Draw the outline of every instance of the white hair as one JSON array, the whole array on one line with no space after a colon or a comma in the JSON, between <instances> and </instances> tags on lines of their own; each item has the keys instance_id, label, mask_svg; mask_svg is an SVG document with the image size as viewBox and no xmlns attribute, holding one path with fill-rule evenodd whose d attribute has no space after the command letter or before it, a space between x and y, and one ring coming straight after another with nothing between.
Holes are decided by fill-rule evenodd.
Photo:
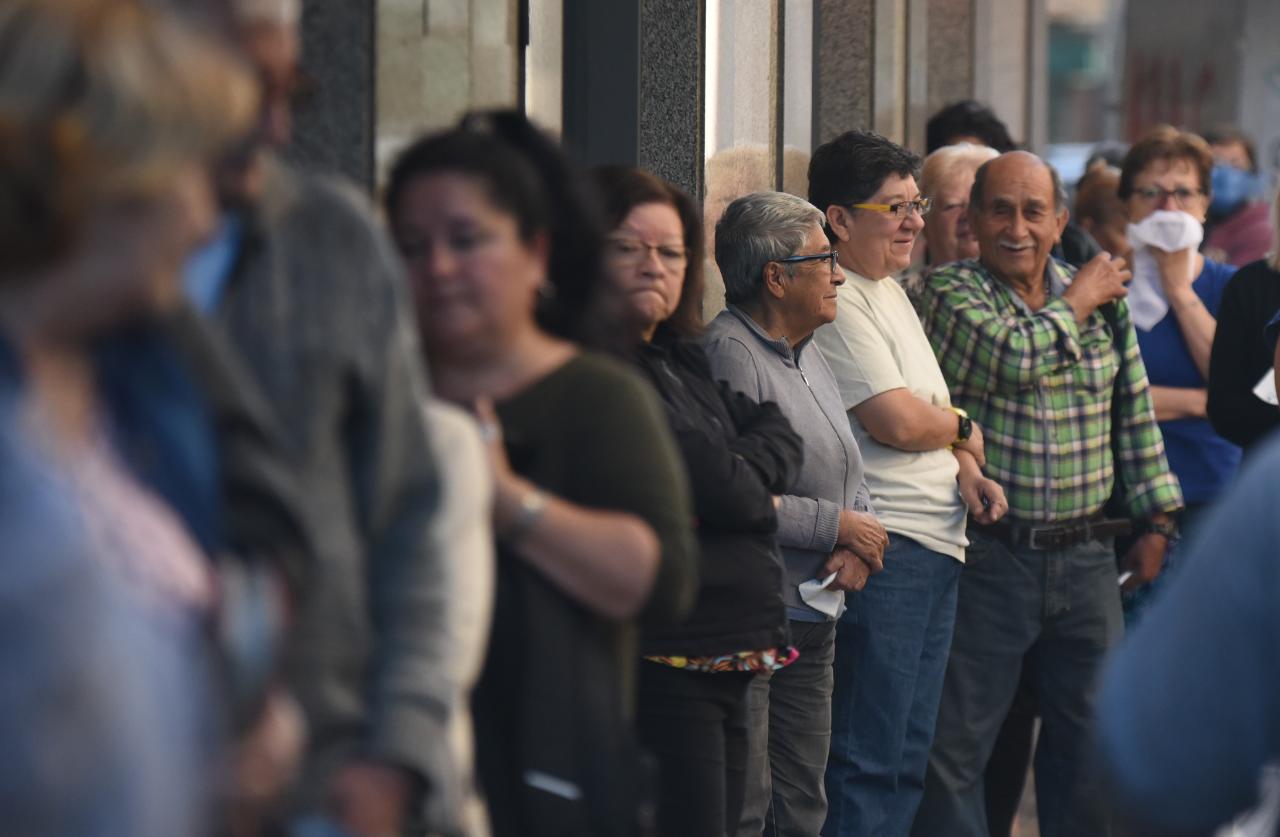
<instances>
[{"instance_id":1,"label":"white hair","mask_svg":"<svg viewBox=\"0 0 1280 837\"><path fill-rule=\"evenodd\" d=\"M240 25L263 24L289 26L297 26L300 22L302 10L301 0L231 0L230 4L234 18Z\"/></svg>"},{"instance_id":2,"label":"white hair","mask_svg":"<svg viewBox=\"0 0 1280 837\"><path fill-rule=\"evenodd\" d=\"M990 147L968 143L959 143L939 148L927 156L923 164L919 186L922 193L931 198L942 183L950 180L961 171L967 169L969 174L974 173L984 163L999 156L999 152Z\"/></svg>"}]
</instances>

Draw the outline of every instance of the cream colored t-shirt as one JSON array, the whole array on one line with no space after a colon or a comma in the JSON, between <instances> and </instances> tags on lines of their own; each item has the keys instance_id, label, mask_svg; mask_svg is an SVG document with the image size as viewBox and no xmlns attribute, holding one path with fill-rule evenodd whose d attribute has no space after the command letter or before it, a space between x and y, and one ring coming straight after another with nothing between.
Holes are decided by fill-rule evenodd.
<instances>
[{"instance_id":1,"label":"cream colored t-shirt","mask_svg":"<svg viewBox=\"0 0 1280 837\"><path fill-rule=\"evenodd\" d=\"M964 561L966 510L956 484L958 465L951 451L906 452L882 444L873 439L850 410L880 393L903 387L918 398L944 408L950 404L947 386L931 347L905 291L891 278L873 281L845 269L846 282L839 288L836 321L818 329L814 338L836 376L850 424L864 458L866 479L878 517L887 530L912 539L929 549Z\"/></svg>"}]
</instances>

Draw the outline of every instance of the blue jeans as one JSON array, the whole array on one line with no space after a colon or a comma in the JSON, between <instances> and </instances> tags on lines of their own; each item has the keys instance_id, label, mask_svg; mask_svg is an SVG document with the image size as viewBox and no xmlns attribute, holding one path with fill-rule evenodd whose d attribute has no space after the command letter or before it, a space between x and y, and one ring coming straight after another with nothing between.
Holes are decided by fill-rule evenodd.
<instances>
[{"instance_id":1,"label":"blue jeans","mask_svg":"<svg viewBox=\"0 0 1280 837\"><path fill-rule=\"evenodd\" d=\"M823 836L907 837L921 797L955 619L958 586L962 564L954 558L930 550L910 538L891 532L882 573L872 577L862 592L847 594L848 609L837 625L831 749L825 781L829 805Z\"/></svg>"},{"instance_id":2,"label":"blue jeans","mask_svg":"<svg viewBox=\"0 0 1280 837\"><path fill-rule=\"evenodd\" d=\"M748 690L747 766L741 819L736 830L729 830L740 837L812 837L818 833L827 814L823 778L829 751L835 622L790 621L792 643L800 652L799 658L789 666L770 675L757 675Z\"/></svg>"},{"instance_id":3,"label":"blue jeans","mask_svg":"<svg viewBox=\"0 0 1280 837\"><path fill-rule=\"evenodd\" d=\"M1031 654L1034 689L1043 721L1034 761L1040 833L1045 837L1108 837L1111 825L1096 770L1091 769L1087 757L1093 725L1096 678L1103 656L1124 634L1116 564L1111 542L1093 541L1060 551L1013 550L986 534L971 528L967 563L961 575L954 637L923 797L912 832L919 837L988 837L983 773L1018 686L1024 655Z\"/></svg>"}]
</instances>

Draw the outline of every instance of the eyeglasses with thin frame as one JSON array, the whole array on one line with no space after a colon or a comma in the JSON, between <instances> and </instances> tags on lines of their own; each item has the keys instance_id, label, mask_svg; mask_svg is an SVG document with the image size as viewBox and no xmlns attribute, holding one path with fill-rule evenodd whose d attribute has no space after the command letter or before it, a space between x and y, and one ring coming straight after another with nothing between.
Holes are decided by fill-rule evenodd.
<instances>
[{"instance_id":1,"label":"eyeglasses with thin frame","mask_svg":"<svg viewBox=\"0 0 1280 837\"><path fill-rule=\"evenodd\" d=\"M1192 189L1185 187L1180 187L1170 190L1157 186L1150 186L1134 189L1133 193L1149 203L1162 203L1171 196L1179 207L1183 207L1194 198L1202 196L1205 192L1200 189Z\"/></svg>"},{"instance_id":2,"label":"eyeglasses with thin frame","mask_svg":"<svg viewBox=\"0 0 1280 837\"><path fill-rule=\"evenodd\" d=\"M620 265L629 267L644 263L652 250L657 252L659 260L665 268L675 271L683 270L686 265L688 256L685 248L680 245L666 244L652 245L632 238L612 237L606 240L606 254Z\"/></svg>"},{"instance_id":3,"label":"eyeglasses with thin frame","mask_svg":"<svg viewBox=\"0 0 1280 837\"><path fill-rule=\"evenodd\" d=\"M907 201L890 204L879 204L865 203L849 204L850 208L863 209L884 214L890 214L898 220L906 219L913 210L923 217L929 213L934 205L931 198L923 197L913 201Z\"/></svg>"},{"instance_id":4,"label":"eyeglasses with thin frame","mask_svg":"<svg viewBox=\"0 0 1280 837\"><path fill-rule=\"evenodd\" d=\"M801 263L811 261L818 261L825 260L829 262L830 272L834 275L838 269L838 254L836 250L817 254L803 255L795 255L788 257L772 260L781 263Z\"/></svg>"}]
</instances>

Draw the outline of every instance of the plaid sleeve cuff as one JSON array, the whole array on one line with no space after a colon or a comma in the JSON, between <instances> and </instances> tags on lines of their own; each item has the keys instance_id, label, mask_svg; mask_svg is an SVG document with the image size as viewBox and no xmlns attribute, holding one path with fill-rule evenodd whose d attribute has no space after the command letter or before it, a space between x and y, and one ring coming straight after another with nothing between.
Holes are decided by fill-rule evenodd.
<instances>
[{"instance_id":1,"label":"plaid sleeve cuff","mask_svg":"<svg viewBox=\"0 0 1280 837\"><path fill-rule=\"evenodd\" d=\"M1128 503L1129 509L1134 519L1146 519L1158 513L1172 514L1184 508L1185 504L1178 480L1172 473L1165 473L1159 477L1135 486L1131 489Z\"/></svg>"}]
</instances>

